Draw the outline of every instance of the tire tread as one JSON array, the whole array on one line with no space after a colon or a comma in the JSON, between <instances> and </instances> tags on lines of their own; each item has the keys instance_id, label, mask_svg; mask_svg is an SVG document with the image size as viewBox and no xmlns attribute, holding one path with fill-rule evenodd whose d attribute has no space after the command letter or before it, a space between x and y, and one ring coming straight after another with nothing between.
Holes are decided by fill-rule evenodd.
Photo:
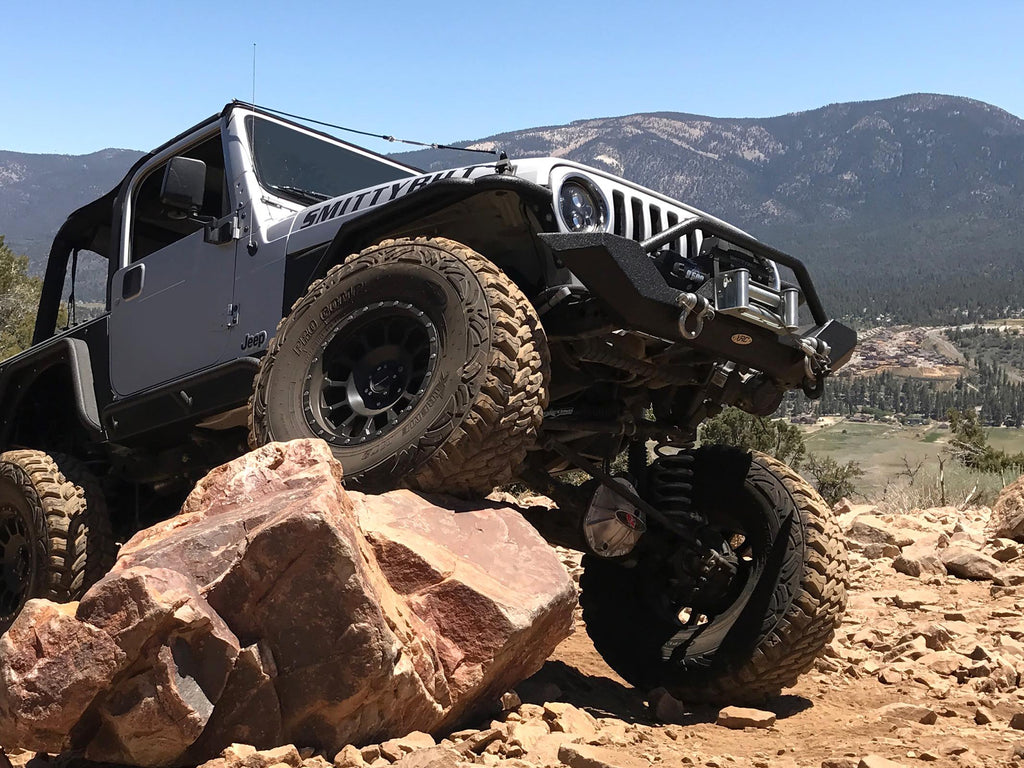
<instances>
[{"instance_id":1,"label":"tire tread","mask_svg":"<svg viewBox=\"0 0 1024 768\"><path fill-rule=\"evenodd\" d=\"M471 248L450 239L437 237L385 240L349 257L311 285L304 296L297 300L288 316L315 302L336 283L366 268L398 260L428 263L440 271L453 273L453 284L469 272L478 283L470 289L482 291L487 313L468 313L469 328L488 349L483 360L464 366L456 400L444 424L434 425L416 443L400 451L394 466L409 467L399 484L419 490L457 495L485 494L512 479L536 439L547 403L550 363L546 338L537 313L518 287L501 269ZM281 321L257 372L249 409L250 446L255 447L274 439L269 430L265 393L289 316ZM381 486L374 479L376 468L346 476L353 485Z\"/></svg>"},{"instance_id":2,"label":"tire tread","mask_svg":"<svg viewBox=\"0 0 1024 768\"><path fill-rule=\"evenodd\" d=\"M36 522L36 535L43 543L45 569L32 597L44 597L60 603L80 598L88 588L105 574L113 562L116 550L107 509L98 481L82 462L62 454L49 454L38 450L20 449L0 453L0 470L9 480L15 482L32 509L32 515Z\"/></svg>"},{"instance_id":3,"label":"tire tread","mask_svg":"<svg viewBox=\"0 0 1024 768\"><path fill-rule=\"evenodd\" d=\"M600 588L618 590L610 573L601 561L585 557L581 600L585 622L596 647L612 667L635 685L663 685L683 700L699 702L746 702L760 700L796 683L800 675L809 670L831 640L842 619L848 585L848 571L845 541L829 507L811 485L792 469L771 456L757 452L742 452L734 448L717 446L698 449L709 459L704 466L725 466L729 452L734 458L741 453L751 457L745 481L770 499L783 518L789 516L794 524L789 525L783 554L774 574L763 573L762 578L779 578L757 627L751 618L750 633L757 636L742 656L710 653L667 663L659 659L640 662L630 653L628 631L616 630L616 606L599 593ZM614 597L628 600L628 592L619 589ZM651 680L655 670L666 679Z\"/></svg>"}]
</instances>

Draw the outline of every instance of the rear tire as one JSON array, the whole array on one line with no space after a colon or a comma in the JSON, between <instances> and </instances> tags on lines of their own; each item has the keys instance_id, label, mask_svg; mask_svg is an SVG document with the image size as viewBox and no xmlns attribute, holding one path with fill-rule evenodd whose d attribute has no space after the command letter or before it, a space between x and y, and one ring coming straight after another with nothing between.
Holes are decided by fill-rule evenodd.
<instances>
[{"instance_id":1,"label":"rear tire","mask_svg":"<svg viewBox=\"0 0 1024 768\"><path fill-rule=\"evenodd\" d=\"M462 244L442 238L389 240L361 251L314 283L280 323L257 375L250 404L250 442L254 447L275 440L317 437L325 439L344 468L347 484L375 491L402 486L457 495L484 494L514 477L539 429L547 401L549 366L546 339L535 310L515 284L491 262Z\"/></svg>"},{"instance_id":2,"label":"rear tire","mask_svg":"<svg viewBox=\"0 0 1024 768\"><path fill-rule=\"evenodd\" d=\"M46 598L60 603L75 600L104 575L113 563L116 548L113 541L108 512L97 480L82 463L70 457L33 450L16 450L0 454L0 554L3 558L0 586L0 633L8 628L29 598Z\"/></svg>"},{"instance_id":3,"label":"rear tire","mask_svg":"<svg viewBox=\"0 0 1024 768\"><path fill-rule=\"evenodd\" d=\"M841 620L846 600L847 565L843 537L826 504L812 487L787 466L764 454L717 446L694 451L693 504L726 539L732 537L742 556L735 587L700 631L685 629L670 595L680 590L666 558L640 556L634 568L591 555L584 557L580 599L588 632L607 663L629 682L645 691L662 685L685 702L754 702L794 684L824 650ZM644 536L670 535L650 529Z\"/></svg>"}]
</instances>

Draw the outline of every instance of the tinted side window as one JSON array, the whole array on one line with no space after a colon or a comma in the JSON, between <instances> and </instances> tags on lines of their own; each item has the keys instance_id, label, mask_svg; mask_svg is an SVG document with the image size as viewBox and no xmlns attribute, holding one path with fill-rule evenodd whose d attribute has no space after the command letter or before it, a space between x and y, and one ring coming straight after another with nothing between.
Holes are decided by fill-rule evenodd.
<instances>
[{"instance_id":1,"label":"tinted side window","mask_svg":"<svg viewBox=\"0 0 1024 768\"><path fill-rule=\"evenodd\" d=\"M162 164L150 172L138 189L133 209L131 244L131 262L139 260L202 228L202 224L185 218L169 215L160 202L160 191L166 164ZM228 201L226 189L224 155L220 134L180 154L186 157L202 160L207 165L206 186L201 215L220 218L228 214Z\"/></svg>"}]
</instances>

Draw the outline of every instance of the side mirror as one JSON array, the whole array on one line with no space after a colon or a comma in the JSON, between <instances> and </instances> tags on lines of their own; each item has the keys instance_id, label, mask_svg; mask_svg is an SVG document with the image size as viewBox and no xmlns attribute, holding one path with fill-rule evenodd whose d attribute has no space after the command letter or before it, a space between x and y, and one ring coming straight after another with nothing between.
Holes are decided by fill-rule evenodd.
<instances>
[{"instance_id":1,"label":"side mirror","mask_svg":"<svg viewBox=\"0 0 1024 768\"><path fill-rule=\"evenodd\" d=\"M165 170L160 193L161 204L167 208L169 212L176 213L184 217L195 216L201 208L204 200L206 181L206 163L197 159L177 156L170 159Z\"/></svg>"}]
</instances>

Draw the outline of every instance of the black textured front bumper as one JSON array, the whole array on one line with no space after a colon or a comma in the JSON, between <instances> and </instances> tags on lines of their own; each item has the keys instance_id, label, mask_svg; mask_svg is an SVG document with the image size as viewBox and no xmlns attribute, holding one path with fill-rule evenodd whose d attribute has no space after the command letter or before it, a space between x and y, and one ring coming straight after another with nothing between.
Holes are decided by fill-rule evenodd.
<instances>
[{"instance_id":1,"label":"black textured front bumper","mask_svg":"<svg viewBox=\"0 0 1024 768\"><path fill-rule=\"evenodd\" d=\"M806 378L805 355L799 344L800 338L818 338L828 343L831 368L835 370L848 361L856 345L856 332L826 315L804 265L796 259L766 246L739 232L731 230L723 234L729 241L792 269L814 318L814 326L794 334L780 334L733 316L719 313L705 324L698 338L684 339L679 326L681 292L668 285L641 243L608 233L546 233L539 236L553 253L604 305L609 314L620 321L623 328L641 331L673 341L684 341L695 347L765 373L780 383L790 387L800 386ZM686 223L685 229L697 227L707 231L721 228L713 223L699 220Z\"/></svg>"}]
</instances>

